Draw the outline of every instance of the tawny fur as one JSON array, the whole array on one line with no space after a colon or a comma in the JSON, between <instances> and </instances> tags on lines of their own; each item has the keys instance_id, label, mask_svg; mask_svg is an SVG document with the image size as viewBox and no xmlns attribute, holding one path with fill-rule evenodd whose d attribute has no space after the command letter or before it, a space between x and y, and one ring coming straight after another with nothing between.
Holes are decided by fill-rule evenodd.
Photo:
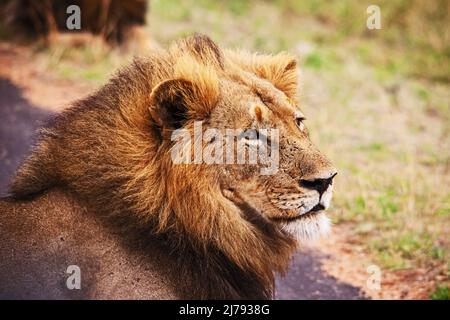
<instances>
[{"instance_id":1,"label":"tawny fur","mask_svg":"<svg viewBox=\"0 0 450 320\"><path fill-rule=\"evenodd\" d=\"M194 296L204 298L269 298L273 295L275 271L283 274L296 247L296 241L288 234L268 221L266 216L261 216L257 205L250 205L236 194L235 202L225 196L221 180L222 169L216 166L198 165L176 165L172 162L170 134L179 120L174 112L164 109L166 104L175 105L180 99L187 108L183 127L191 129L194 120L207 120L217 105L228 101L226 95L229 90L248 90L249 94L258 91L257 97L267 96L271 103L287 105L271 112L281 119L291 113L288 104L295 99L297 77L296 60L286 54L274 56L257 56L242 52L224 52L206 36L195 36L178 42L167 50L152 53L145 59L136 60L131 66L121 71L106 85L92 95L75 103L73 107L52 119L46 127L40 131L40 140L29 157L19 169L11 186L11 195L18 200L31 197L55 187L64 187L108 221L127 221L127 230L145 230L166 240L169 247L184 257L191 255L193 265L200 263L210 266L208 272L217 274L202 275L210 282L208 289L196 288ZM313 174L331 165L315 149L311 149L311 159L304 162L302 168L293 167L287 155L283 173L292 175ZM240 284L236 279L240 275L247 280ZM272 94L272 88L278 89L281 93ZM277 210L264 210L269 215ZM231 113L234 107L231 103L228 107ZM258 120L264 115L258 110ZM309 142L304 142L307 149L311 147ZM289 130L295 130L289 123Z\"/></svg>"}]
</instances>

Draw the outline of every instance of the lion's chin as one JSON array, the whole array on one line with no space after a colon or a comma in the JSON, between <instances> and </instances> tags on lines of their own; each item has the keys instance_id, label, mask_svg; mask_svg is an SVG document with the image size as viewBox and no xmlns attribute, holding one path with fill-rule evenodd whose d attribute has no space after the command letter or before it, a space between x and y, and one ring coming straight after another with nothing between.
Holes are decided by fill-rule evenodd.
<instances>
[{"instance_id":1,"label":"lion's chin","mask_svg":"<svg viewBox=\"0 0 450 320\"><path fill-rule=\"evenodd\" d=\"M314 240L329 233L331 226L331 221L323 210L321 211L317 211L312 214L308 214L304 216L300 217L296 219L283 221L278 222L283 230L291 235L299 241L309 241Z\"/></svg>"}]
</instances>

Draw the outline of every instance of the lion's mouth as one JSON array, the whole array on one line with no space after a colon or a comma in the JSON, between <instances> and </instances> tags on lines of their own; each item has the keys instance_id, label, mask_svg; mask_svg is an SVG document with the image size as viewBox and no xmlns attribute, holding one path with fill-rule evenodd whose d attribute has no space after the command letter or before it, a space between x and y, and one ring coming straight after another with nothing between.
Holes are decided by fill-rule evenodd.
<instances>
[{"instance_id":1,"label":"lion's mouth","mask_svg":"<svg viewBox=\"0 0 450 320\"><path fill-rule=\"evenodd\" d=\"M304 214L306 214L311 212L315 212L320 211L325 209L325 206L320 203L318 203L318 204L311 209L311 210Z\"/></svg>"},{"instance_id":2,"label":"lion's mouth","mask_svg":"<svg viewBox=\"0 0 450 320\"><path fill-rule=\"evenodd\" d=\"M316 205L310 210L304 213L294 217L271 217L270 219L276 222L291 222L299 220L313 217L323 210L325 210L325 207L321 204L319 203Z\"/></svg>"}]
</instances>

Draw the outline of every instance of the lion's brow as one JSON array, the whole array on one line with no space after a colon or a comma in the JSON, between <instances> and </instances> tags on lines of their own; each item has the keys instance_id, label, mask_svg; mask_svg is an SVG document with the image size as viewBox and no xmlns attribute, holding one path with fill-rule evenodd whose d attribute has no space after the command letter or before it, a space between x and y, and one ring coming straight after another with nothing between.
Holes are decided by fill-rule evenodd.
<instances>
[{"instance_id":1,"label":"lion's brow","mask_svg":"<svg viewBox=\"0 0 450 320\"><path fill-rule=\"evenodd\" d=\"M272 101L271 103L267 104L265 103L269 110L284 117L295 117L296 114L303 114L299 108L299 107L283 101L279 101L279 98L278 101Z\"/></svg>"},{"instance_id":2,"label":"lion's brow","mask_svg":"<svg viewBox=\"0 0 450 320\"><path fill-rule=\"evenodd\" d=\"M292 116L298 113L302 113L300 109L293 100L287 97L284 94L276 96L278 95L274 92L271 92L269 89L256 86L253 86L253 91L263 103L267 108L273 112L280 113L285 116Z\"/></svg>"}]
</instances>

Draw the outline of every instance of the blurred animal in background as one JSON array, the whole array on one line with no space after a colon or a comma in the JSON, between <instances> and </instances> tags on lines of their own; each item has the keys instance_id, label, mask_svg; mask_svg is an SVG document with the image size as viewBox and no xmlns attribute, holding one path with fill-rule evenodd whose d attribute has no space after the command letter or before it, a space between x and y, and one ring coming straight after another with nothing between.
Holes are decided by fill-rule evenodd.
<instances>
[{"instance_id":1,"label":"blurred animal in background","mask_svg":"<svg viewBox=\"0 0 450 320\"><path fill-rule=\"evenodd\" d=\"M6 0L0 7L1 24L7 35L11 35L21 40L36 40L43 39L49 42L62 33L69 33L74 34L80 39L87 34L98 35L111 45L115 45L127 43L131 40L143 41L144 37L143 28L146 22L147 0ZM71 16L67 8L73 5L80 7L80 16L81 28L70 30L67 26L67 19Z\"/></svg>"}]
</instances>

